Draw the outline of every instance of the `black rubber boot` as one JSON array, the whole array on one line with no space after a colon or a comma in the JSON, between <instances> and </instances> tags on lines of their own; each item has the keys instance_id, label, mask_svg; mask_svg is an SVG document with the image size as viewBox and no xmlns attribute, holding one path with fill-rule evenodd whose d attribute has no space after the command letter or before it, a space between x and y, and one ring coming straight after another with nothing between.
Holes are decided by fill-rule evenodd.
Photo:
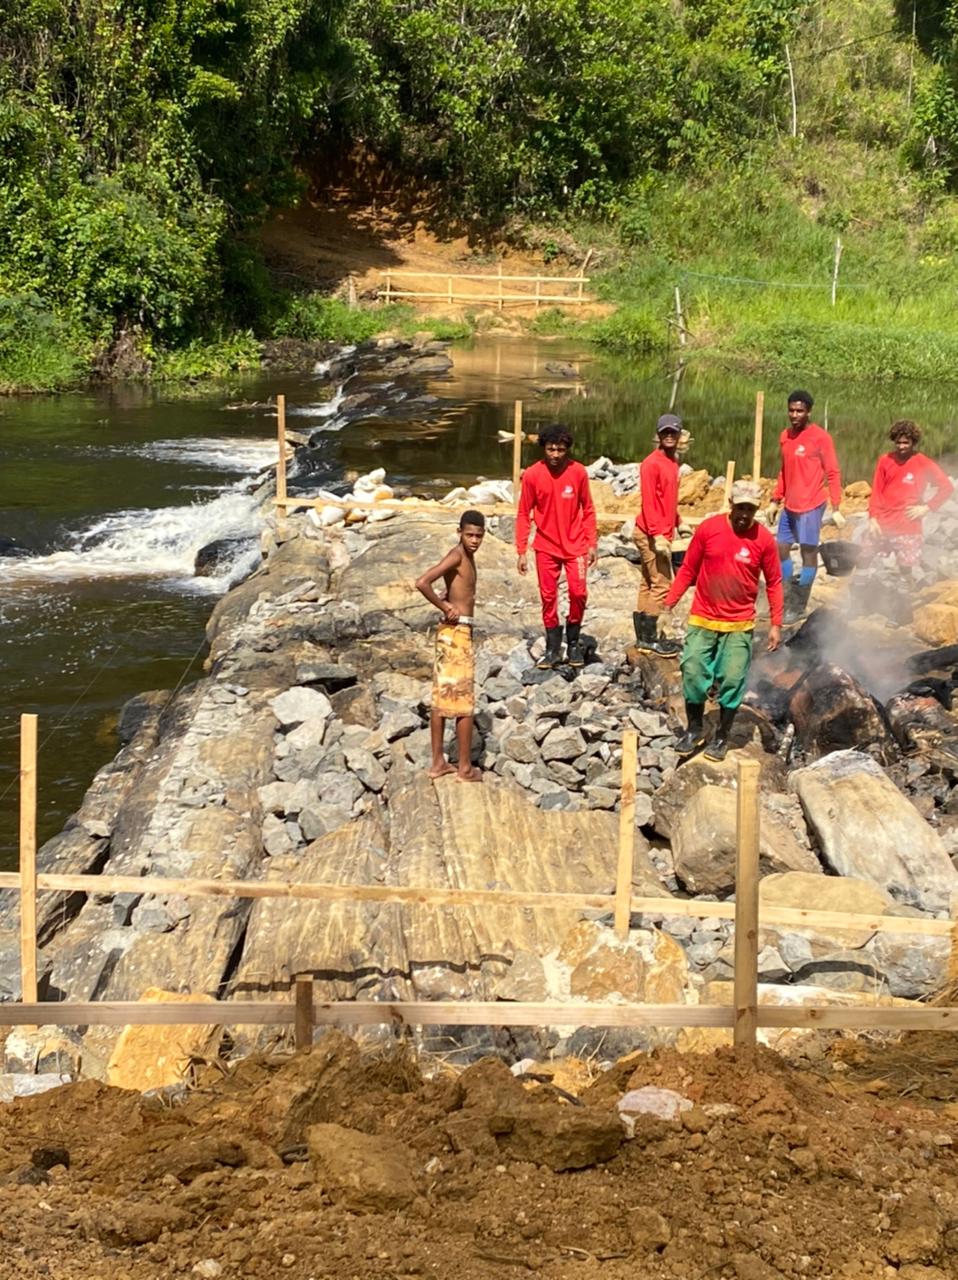
<instances>
[{"instance_id":1,"label":"black rubber boot","mask_svg":"<svg viewBox=\"0 0 958 1280\"><path fill-rule=\"evenodd\" d=\"M786 602L784 617L784 625L790 625L798 622L804 617L806 608L813 585L801 586L797 580L793 578L790 584Z\"/></svg>"},{"instance_id":2,"label":"black rubber boot","mask_svg":"<svg viewBox=\"0 0 958 1280\"><path fill-rule=\"evenodd\" d=\"M648 614L641 612L633 612L633 622L637 647L643 652L650 652L655 638L654 627L654 621ZM653 624L651 629L649 623Z\"/></svg>"},{"instance_id":3,"label":"black rubber boot","mask_svg":"<svg viewBox=\"0 0 958 1280\"><path fill-rule=\"evenodd\" d=\"M675 749L678 755L683 757L691 755L704 745L705 739L703 723L704 704L696 704L686 701L686 708L688 728L675 744Z\"/></svg>"},{"instance_id":4,"label":"black rubber boot","mask_svg":"<svg viewBox=\"0 0 958 1280\"><path fill-rule=\"evenodd\" d=\"M585 665L585 658L579 642L581 623L566 622L566 661L570 667L581 667Z\"/></svg>"},{"instance_id":5,"label":"black rubber boot","mask_svg":"<svg viewBox=\"0 0 958 1280\"><path fill-rule=\"evenodd\" d=\"M562 639L562 626L556 626L545 629L546 649L543 655L536 664L537 668L541 670L548 670L557 666L561 661Z\"/></svg>"},{"instance_id":6,"label":"black rubber boot","mask_svg":"<svg viewBox=\"0 0 958 1280\"><path fill-rule=\"evenodd\" d=\"M658 635L658 617L649 617L650 652L661 658L675 659L681 654L682 645L668 637Z\"/></svg>"},{"instance_id":7,"label":"black rubber boot","mask_svg":"<svg viewBox=\"0 0 958 1280\"><path fill-rule=\"evenodd\" d=\"M706 759L717 761L725 760L729 747L729 736L737 709L720 708L720 714L719 723L712 739L706 747L703 754Z\"/></svg>"}]
</instances>

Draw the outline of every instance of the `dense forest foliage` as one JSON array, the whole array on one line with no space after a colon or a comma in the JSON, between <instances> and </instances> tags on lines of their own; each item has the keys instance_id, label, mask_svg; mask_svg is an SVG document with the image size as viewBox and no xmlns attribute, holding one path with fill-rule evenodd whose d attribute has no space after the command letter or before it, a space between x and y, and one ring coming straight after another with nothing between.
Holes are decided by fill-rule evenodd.
<instances>
[{"instance_id":1,"label":"dense forest foliage","mask_svg":"<svg viewBox=\"0 0 958 1280\"><path fill-rule=\"evenodd\" d=\"M304 177L360 141L402 171L439 183L452 215L489 227L511 218L589 218L615 226L620 243L643 246L657 239L673 258L709 211L709 190L739 208L776 206L775 175L808 159L798 149L849 141L893 159L895 189L923 220L958 179L958 0L446 0L20 0L0 10L0 357L9 381L42 350L52 364L33 379L50 385L130 332L145 351L247 326L264 333L276 319L276 296L245 232L273 208L296 201ZM827 231L855 224L855 199L845 190L814 218ZM788 62L793 56L802 127L792 139ZM669 227L663 207L678 196L689 211L685 233ZM958 217L938 227L939 249L958 248ZM712 209L720 240L729 222L727 207Z\"/></svg>"}]
</instances>

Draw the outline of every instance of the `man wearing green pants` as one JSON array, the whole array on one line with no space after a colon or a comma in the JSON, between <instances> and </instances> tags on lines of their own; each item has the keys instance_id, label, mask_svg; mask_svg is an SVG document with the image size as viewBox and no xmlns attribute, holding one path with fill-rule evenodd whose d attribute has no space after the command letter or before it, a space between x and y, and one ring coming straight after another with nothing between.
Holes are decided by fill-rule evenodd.
<instances>
[{"instance_id":1,"label":"man wearing green pants","mask_svg":"<svg viewBox=\"0 0 958 1280\"><path fill-rule=\"evenodd\" d=\"M675 747L680 756L689 756L704 745L703 717L706 699L714 691L720 710L718 729L704 752L706 759L723 760L727 753L730 728L745 692L751 657L756 604L760 575L764 577L771 621L767 647L770 652L779 647L783 610L782 575L774 535L754 520L762 498L759 486L741 480L732 486L730 512L708 517L698 528L664 603L670 610L694 582L695 590L681 662L688 728Z\"/></svg>"}]
</instances>

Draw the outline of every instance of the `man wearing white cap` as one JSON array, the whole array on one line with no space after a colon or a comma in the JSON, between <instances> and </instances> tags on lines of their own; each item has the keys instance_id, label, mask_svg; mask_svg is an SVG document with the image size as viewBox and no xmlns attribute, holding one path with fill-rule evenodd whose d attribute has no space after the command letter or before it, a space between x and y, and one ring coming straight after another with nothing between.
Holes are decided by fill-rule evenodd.
<instances>
[{"instance_id":1,"label":"man wearing white cap","mask_svg":"<svg viewBox=\"0 0 958 1280\"><path fill-rule=\"evenodd\" d=\"M720 708L718 729L704 752L706 759L725 759L732 722L745 692L750 663L760 574L764 579L771 620L767 646L769 652L779 648L783 610L782 576L775 539L768 529L756 523L755 517L762 500L760 487L740 480L731 487L731 511L707 518L697 529L664 604L670 610L694 583L695 589L681 662L688 728L675 747L679 755L689 756L705 744L703 720L705 701L713 690Z\"/></svg>"}]
</instances>

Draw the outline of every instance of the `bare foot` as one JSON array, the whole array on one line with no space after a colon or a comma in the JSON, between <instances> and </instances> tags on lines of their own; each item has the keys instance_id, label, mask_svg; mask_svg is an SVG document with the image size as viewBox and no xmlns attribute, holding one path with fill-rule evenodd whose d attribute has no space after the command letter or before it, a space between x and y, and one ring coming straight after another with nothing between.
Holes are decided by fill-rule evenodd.
<instances>
[{"instance_id":1,"label":"bare foot","mask_svg":"<svg viewBox=\"0 0 958 1280\"><path fill-rule=\"evenodd\" d=\"M477 767L472 766L467 774L457 773L457 780L461 782L482 782L482 773Z\"/></svg>"},{"instance_id":2,"label":"bare foot","mask_svg":"<svg viewBox=\"0 0 958 1280\"><path fill-rule=\"evenodd\" d=\"M456 772L455 766L447 762L443 762L440 766L435 766L429 769L428 776L432 779L436 779Z\"/></svg>"}]
</instances>

